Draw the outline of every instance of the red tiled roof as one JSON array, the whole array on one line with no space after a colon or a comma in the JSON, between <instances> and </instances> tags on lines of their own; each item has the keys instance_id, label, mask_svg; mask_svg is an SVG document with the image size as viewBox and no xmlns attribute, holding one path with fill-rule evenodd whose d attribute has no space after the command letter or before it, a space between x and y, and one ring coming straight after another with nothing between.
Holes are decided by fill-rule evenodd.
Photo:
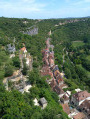
<instances>
[{"instance_id":1,"label":"red tiled roof","mask_svg":"<svg viewBox=\"0 0 90 119\"><path fill-rule=\"evenodd\" d=\"M57 85L56 84L54 88L53 86L53 91L57 93L59 95L64 93L64 91Z\"/></svg>"},{"instance_id":2,"label":"red tiled roof","mask_svg":"<svg viewBox=\"0 0 90 119\"><path fill-rule=\"evenodd\" d=\"M86 91L82 91L78 92L72 96L75 98L76 98L76 100L80 101L86 99L88 97L90 97L90 93L89 93Z\"/></svg>"},{"instance_id":3,"label":"red tiled roof","mask_svg":"<svg viewBox=\"0 0 90 119\"><path fill-rule=\"evenodd\" d=\"M27 49L24 47L20 49L23 51L25 51Z\"/></svg>"},{"instance_id":4,"label":"red tiled roof","mask_svg":"<svg viewBox=\"0 0 90 119\"><path fill-rule=\"evenodd\" d=\"M66 112L69 116L70 112L70 109L68 104L62 104L62 105L64 112Z\"/></svg>"},{"instance_id":5,"label":"red tiled roof","mask_svg":"<svg viewBox=\"0 0 90 119\"><path fill-rule=\"evenodd\" d=\"M43 67L41 71L41 75L46 76L44 75L48 75L52 76L53 74L50 69L49 66L43 66Z\"/></svg>"},{"instance_id":6,"label":"red tiled roof","mask_svg":"<svg viewBox=\"0 0 90 119\"><path fill-rule=\"evenodd\" d=\"M85 119L85 114L81 112L80 112L74 116L73 119Z\"/></svg>"},{"instance_id":7,"label":"red tiled roof","mask_svg":"<svg viewBox=\"0 0 90 119\"><path fill-rule=\"evenodd\" d=\"M56 78L56 79L58 82L59 84L62 80L63 82L63 79L61 75L59 74Z\"/></svg>"},{"instance_id":8,"label":"red tiled roof","mask_svg":"<svg viewBox=\"0 0 90 119\"><path fill-rule=\"evenodd\" d=\"M69 87L65 84L61 84L60 87L61 88L63 89L65 87Z\"/></svg>"},{"instance_id":9,"label":"red tiled roof","mask_svg":"<svg viewBox=\"0 0 90 119\"><path fill-rule=\"evenodd\" d=\"M56 83L55 79L53 79L50 84L51 88L53 89L53 88L56 84Z\"/></svg>"},{"instance_id":10,"label":"red tiled roof","mask_svg":"<svg viewBox=\"0 0 90 119\"><path fill-rule=\"evenodd\" d=\"M54 60L53 59L49 59L49 61L50 65L54 64Z\"/></svg>"},{"instance_id":11,"label":"red tiled roof","mask_svg":"<svg viewBox=\"0 0 90 119\"><path fill-rule=\"evenodd\" d=\"M65 100L63 101L66 101L70 99L65 95L64 94L61 98Z\"/></svg>"}]
</instances>

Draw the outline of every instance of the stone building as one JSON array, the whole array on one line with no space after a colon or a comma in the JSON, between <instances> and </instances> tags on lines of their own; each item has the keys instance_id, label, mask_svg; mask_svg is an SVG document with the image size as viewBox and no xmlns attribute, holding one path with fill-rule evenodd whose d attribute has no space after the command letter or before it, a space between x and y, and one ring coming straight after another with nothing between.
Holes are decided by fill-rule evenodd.
<instances>
[{"instance_id":1,"label":"stone building","mask_svg":"<svg viewBox=\"0 0 90 119\"><path fill-rule=\"evenodd\" d=\"M43 110L47 105L47 101L44 97L42 98L41 98L39 102L42 107Z\"/></svg>"}]
</instances>

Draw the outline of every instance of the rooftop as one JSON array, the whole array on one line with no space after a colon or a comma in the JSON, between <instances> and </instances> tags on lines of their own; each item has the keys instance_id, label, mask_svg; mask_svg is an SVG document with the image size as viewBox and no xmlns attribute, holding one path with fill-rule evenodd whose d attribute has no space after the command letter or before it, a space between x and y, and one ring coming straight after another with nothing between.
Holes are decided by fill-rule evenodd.
<instances>
[{"instance_id":1,"label":"rooftop","mask_svg":"<svg viewBox=\"0 0 90 119\"><path fill-rule=\"evenodd\" d=\"M27 49L24 47L20 49L23 51L25 51Z\"/></svg>"},{"instance_id":2,"label":"rooftop","mask_svg":"<svg viewBox=\"0 0 90 119\"><path fill-rule=\"evenodd\" d=\"M64 112L66 112L69 116L70 112L70 109L68 104L62 104L62 105Z\"/></svg>"},{"instance_id":3,"label":"rooftop","mask_svg":"<svg viewBox=\"0 0 90 119\"><path fill-rule=\"evenodd\" d=\"M66 95L64 95L61 97L64 101L68 101L69 99L70 98Z\"/></svg>"},{"instance_id":4,"label":"rooftop","mask_svg":"<svg viewBox=\"0 0 90 119\"><path fill-rule=\"evenodd\" d=\"M85 119L85 114L81 112L80 112L74 116L73 119Z\"/></svg>"},{"instance_id":5,"label":"rooftop","mask_svg":"<svg viewBox=\"0 0 90 119\"><path fill-rule=\"evenodd\" d=\"M77 92L80 92L82 90L78 88L74 90Z\"/></svg>"},{"instance_id":6,"label":"rooftop","mask_svg":"<svg viewBox=\"0 0 90 119\"><path fill-rule=\"evenodd\" d=\"M34 101L34 105L37 106L39 106L38 100L36 98L32 101Z\"/></svg>"},{"instance_id":7,"label":"rooftop","mask_svg":"<svg viewBox=\"0 0 90 119\"><path fill-rule=\"evenodd\" d=\"M40 99L40 102L42 105L47 103L47 101L44 97Z\"/></svg>"},{"instance_id":8,"label":"rooftop","mask_svg":"<svg viewBox=\"0 0 90 119\"><path fill-rule=\"evenodd\" d=\"M86 100L78 107L84 110L82 111L85 111L89 116L90 114L90 100Z\"/></svg>"},{"instance_id":9,"label":"rooftop","mask_svg":"<svg viewBox=\"0 0 90 119\"><path fill-rule=\"evenodd\" d=\"M56 84L54 88L53 86L53 91L54 91L59 95L64 93L64 91L57 85Z\"/></svg>"},{"instance_id":10,"label":"rooftop","mask_svg":"<svg viewBox=\"0 0 90 119\"><path fill-rule=\"evenodd\" d=\"M90 93L89 93L86 91L82 91L78 92L72 96L74 96L75 99L76 97L76 100L80 101L85 99L89 97L90 97Z\"/></svg>"}]
</instances>

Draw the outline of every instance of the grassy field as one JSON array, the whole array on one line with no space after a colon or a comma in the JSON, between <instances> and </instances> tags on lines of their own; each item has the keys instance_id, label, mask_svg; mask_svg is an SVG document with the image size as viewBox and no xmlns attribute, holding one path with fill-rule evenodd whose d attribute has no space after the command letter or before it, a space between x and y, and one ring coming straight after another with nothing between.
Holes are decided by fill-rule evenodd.
<instances>
[{"instance_id":1,"label":"grassy field","mask_svg":"<svg viewBox=\"0 0 90 119\"><path fill-rule=\"evenodd\" d=\"M72 43L73 47L77 47L85 45L84 44L84 42L82 41L73 41Z\"/></svg>"}]
</instances>

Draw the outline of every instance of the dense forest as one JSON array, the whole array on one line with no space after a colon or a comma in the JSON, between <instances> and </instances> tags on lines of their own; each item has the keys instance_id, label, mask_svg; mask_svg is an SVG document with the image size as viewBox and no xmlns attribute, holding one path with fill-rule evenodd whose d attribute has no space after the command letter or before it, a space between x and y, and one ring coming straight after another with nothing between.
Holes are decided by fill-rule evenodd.
<instances>
[{"instance_id":1,"label":"dense forest","mask_svg":"<svg viewBox=\"0 0 90 119\"><path fill-rule=\"evenodd\" d=\"M24 18L25 19L11 18L7 18L1 17L0 20L0 118L5 119L17 119L15 118L22 119L60 119L68 119L68 118L67 114L63 112L62 108L58 101L58 95L52 91L49 85L47 84L46 79L48 77L41 77L40 74L39 70L40 70L43 64L42 59L42 54L41 52L44 47L45 49L45 43L47 36L48 38L48 33L51 29L52 33L51 35L52 41L53 46L54 44L55 59L56 65L57 63L61 72L63 71L65 75L65 81L68 85L68 88L64 90L70 90L74 92L75 87L76 88L86 89L90 92L90 31L90 19L88 18L81 18L76 22L69 23L69 21L73 20L75 19L60 19L38 20L32 20ZM24 75L28 75L29 82L34 86L30 89L30 93L26 93L22 94L18 91L13 89L10 91L5 90L5 88L3 84L3 80L7 77L12 76L13 72L18 69L20 68L19 51L24 45L33 58L33 70L28 72L26 67L24 66L25 70ZM34 105L33 101L35 98L39 99L43 97L45 97L48 102L48 106L43 110L41 108ZM38 34L30 36L30 35L25 34L24 35L22 31L26 31L29 27L34 26L39 28ZM10 58L10 54L6 48L8 44L13 44L13 42L14 42L16 50L14 58ZM64 23L65 21L65 24L59 25L60 23Z\"/></svg>"}]
</instances>

